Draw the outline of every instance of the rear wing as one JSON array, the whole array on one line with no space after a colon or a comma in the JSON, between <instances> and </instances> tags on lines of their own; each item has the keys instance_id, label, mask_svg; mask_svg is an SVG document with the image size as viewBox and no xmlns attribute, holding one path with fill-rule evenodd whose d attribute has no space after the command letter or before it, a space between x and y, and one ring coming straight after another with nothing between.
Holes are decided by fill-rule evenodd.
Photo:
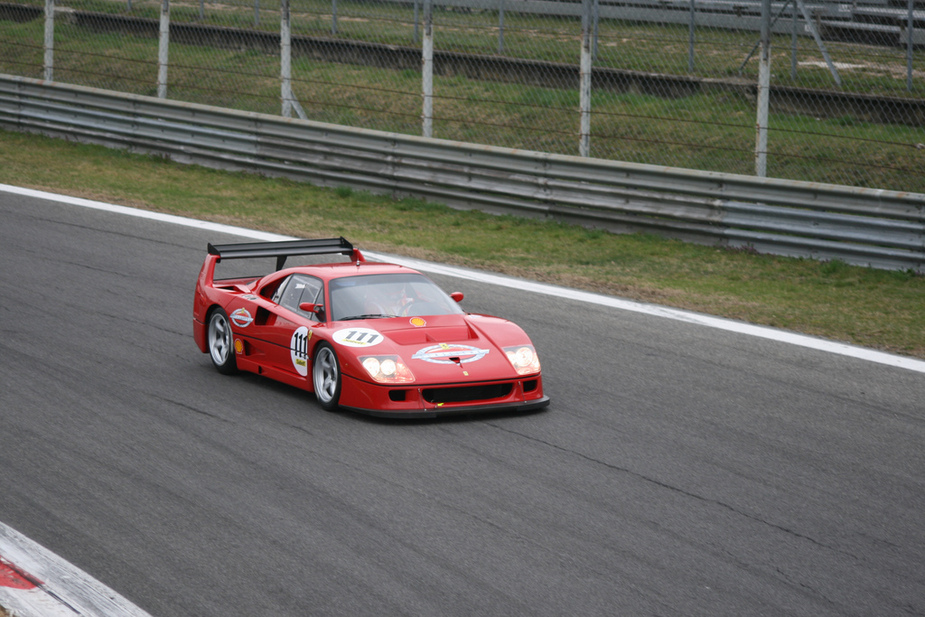
<instances>
[{"instance_id":1,"label":"rear wing","mask_svg":"<svg viewBox=\"0 0 925 617\"><path fill-rule=\"evenodd\" d=\"M243 243L215 245L208 243L208 253L217 257L217 262L226 259L232 259L270 257L276 257L276 271L284 267L287 257L291 256L310 255L337 254L349 255L352 261L361 262L366 261L360 251L344 238L340 237L327 239L308 239L288 241Z\"/></svg>"}]
</instances>

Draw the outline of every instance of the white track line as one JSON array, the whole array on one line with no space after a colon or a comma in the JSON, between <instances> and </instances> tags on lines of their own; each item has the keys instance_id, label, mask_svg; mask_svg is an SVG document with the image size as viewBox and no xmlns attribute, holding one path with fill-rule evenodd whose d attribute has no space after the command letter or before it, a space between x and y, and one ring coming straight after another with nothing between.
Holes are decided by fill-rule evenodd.
<instances>
[{"instance_id":1,"label":"white track line","mask_svg":"<svg viewBox=\"0 0 925 617\"><path fill-rule=\"evenodd\" d=\"M402 257L364 251L368 257L405 265L421 271L501 286L556 297L669 319L760 338L918 372L925 373L925 361L767 327L761 326L655 305L635 302L613 297L493 274ZM292 237L225 225L50 193L0 184L0 191L115 213L122 214L264 241L288 240Z\"/></svg>"}]
</instances>

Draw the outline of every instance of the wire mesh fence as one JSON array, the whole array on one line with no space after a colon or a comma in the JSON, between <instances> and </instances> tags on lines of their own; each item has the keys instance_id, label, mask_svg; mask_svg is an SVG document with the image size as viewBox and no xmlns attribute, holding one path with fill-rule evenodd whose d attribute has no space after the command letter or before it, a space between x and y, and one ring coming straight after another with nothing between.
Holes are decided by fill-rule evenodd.
<instances>
[{"instance_id":1,"label":"wire mesh fence","mask_svg":"<svg viewBox=\"0 0 925 617\"><path fill-rule=\"evenodd\" d=\"M768 116L759 118L762 0L421 0L189 0L17 0L0 4L0 72L127 92L353 126L499 146L668 166L910 191L925 192L925 57L925 13L910 0L867 0L847 4L824 0L776 0L765 7L770 78ZM767 148L757 139L756 122L767 128ZM766 157L766 172L755 165L758 157Z\"/></svg>"}]
</instances>

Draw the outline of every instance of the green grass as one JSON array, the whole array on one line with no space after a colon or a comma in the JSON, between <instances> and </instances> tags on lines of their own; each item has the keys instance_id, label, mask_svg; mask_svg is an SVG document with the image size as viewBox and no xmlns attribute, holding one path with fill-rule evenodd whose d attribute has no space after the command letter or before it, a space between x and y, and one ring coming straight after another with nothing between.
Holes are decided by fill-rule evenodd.
<instances>
[{"instance_id":1,"label":"green grass","mask_svg":"<svg viewBox=\"0 0 925 617\"><path fill-rule=\"evenodd\" d=\"M914 356L925 359L925 277L908 272L856 268L837 261L826 262L758 255L683 243L646 234L619 235L556 223L458 210L418 200L396 201L348 189L323 189L287 180L180 165L168 160L0 130L0 182L304 237L344 236L364 248L478 268L748 321Z\"/></svg>"}]
</instances>

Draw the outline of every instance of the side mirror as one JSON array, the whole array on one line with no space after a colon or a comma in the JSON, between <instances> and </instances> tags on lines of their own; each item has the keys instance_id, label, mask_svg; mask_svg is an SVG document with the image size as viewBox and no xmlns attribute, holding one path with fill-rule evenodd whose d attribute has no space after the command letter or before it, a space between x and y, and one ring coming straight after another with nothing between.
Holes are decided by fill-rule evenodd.
<instances>
[{"instance_id":1,"label":"side mirror","mask_svg":"<svg viewBox=\"0 0 925 617\"><path fill-rule=\"evenodd\" d=\"M299 309L304 312L310 313L316 315L319 319L323 321L324 307L322 304L317 304L308 302L304 302L299 304Z\"/></svg>"},{"instance_id":2,"label":"side mirror","mask_svg":"<svg viewBox=\"0 0 925 617\"><path fill-rule=\"evenodd\" d=\"M450 294L451 298L458 303L462 301L464 298L464 294L461 292L454 292Z\"/></svg>"}]
</instances>

